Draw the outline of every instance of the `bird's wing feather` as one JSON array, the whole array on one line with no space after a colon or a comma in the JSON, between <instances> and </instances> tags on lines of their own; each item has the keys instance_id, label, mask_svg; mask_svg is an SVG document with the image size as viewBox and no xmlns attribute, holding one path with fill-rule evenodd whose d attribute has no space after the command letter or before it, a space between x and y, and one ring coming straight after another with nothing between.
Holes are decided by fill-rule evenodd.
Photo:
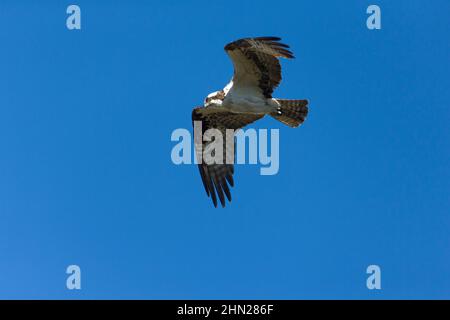
<instances>
[{"instance_id":1,"label":"bird's wing feather","mask_svg":"<svg viewBox=\"0 0 450 320\"><path fill-rule=\"evenodd\" d=\"M237 92L244 92L247 94L262 95L266 98L271 98L274 89L278 86L281 81L281 68L278 57L289 58L294 58L293 53L288 50L289 46L279 42L282 38L274 37L259 37L257 38L245 38L227 44L224 49L232 60L234 67L233 86L233 90Z\"/></svg>"},{"instance_id":2,"label":"bird's wing feather","mask_svg":"<svg viewBox=\"0 0 450 320\"><path fill-rule=\"evenodd\" d=\"M234 151L234 134L233 141L226 141L226 129L232 129L237 130L263 117L265 115L251 114L234 113L224 110L222 110L200 107L194 109L192 113L192 121L194 126L194 121L200 121L202 128L202 137L204 132L209 129L217 129L222 133L223 143L223 163L217 163L209 164L205 163L203 153L197 154L199 163L198 166L204 187L208 197L211 196L214 206L217 207L217 196L224 208L225 204L225 195L230 202L231 200L231 195L229 186L234 186L233 176L234 172ZM201 141L194 141L197 150L201 147L203 151L207 149L208 145L212 142L204 142L201 137Z\"/></svg>"}]
</instances>

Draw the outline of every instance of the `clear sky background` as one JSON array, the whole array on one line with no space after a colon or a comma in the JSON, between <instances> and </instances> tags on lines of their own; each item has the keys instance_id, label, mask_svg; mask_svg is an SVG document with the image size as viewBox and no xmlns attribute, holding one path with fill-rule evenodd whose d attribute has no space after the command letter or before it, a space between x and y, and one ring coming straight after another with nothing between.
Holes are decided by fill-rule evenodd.
<instances>
[{"instance_id":1,"label":"clear sky background","mask_svg":"<svg viewBox=\"0 0 450 320\"><path fill-rule=\"evenodd\" d=\"M0 9L0 298L170 298L274 298L278 299L329 298L450 298L450 166L449 20L450 4L449 0L419 1L182 1L76 1L82 12L82 31L68 31L66 23L68 1L3 1ZM200 104L208 93L222 88L232 76L232 66L222 46L240 37L278 35L292 47L297 59L283 62L283 81L275 97L310 99L310 115L303 126L294 130L267 118L257 124L257 128L280 128L280 172L273 176L259 176L259 165L237 166L232 204L223 209L215 209L204 191L196 166L171 164L171 133L175 128L191 128L191 108ZM382 267L382 290L372 292L366 288L366 268L373 263ZM382 29L374 32L366 28L366 9L372 3L382 7ZM66 266L74 264L82 267L81 291L66 290Z\"/></svg>"}]
</instances>

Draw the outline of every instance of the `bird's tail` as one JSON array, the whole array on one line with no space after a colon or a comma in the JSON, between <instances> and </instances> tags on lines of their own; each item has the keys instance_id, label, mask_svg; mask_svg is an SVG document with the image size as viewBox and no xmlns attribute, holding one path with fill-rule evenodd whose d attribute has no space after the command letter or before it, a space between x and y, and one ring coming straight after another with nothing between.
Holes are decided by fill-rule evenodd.
<instances>
[{"instance_id":1,"label":"bird's tail","mask_svg":"<svg viewBox=\"0 0 450 320\"><path fill-rule=\"evenodd\" d=\"M276 112L271 113L271 116L277 120L291 127L297 127L303 123L308 113L308 100L295 100L279 99L275 100L280 104Z\"/></svg>"}]
</instances>

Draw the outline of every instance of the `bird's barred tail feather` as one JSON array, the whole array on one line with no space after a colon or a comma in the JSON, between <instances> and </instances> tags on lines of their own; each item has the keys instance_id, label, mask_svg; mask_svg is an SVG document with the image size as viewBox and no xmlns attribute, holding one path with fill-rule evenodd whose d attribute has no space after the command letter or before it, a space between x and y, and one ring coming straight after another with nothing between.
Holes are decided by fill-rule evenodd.
<instances>
[{"instance_id":1,"label":"bird's barred tail feather","mask_svg":"<svg viewBox=\"0 0 450 320\"><path fill-rule=\"evenodd\" d=\"M297 127L302 124L305 120L308 113L308 100L294 100L280 99L276 99L280 106L277 111L271 114L275 119L291 127Z\"/></svg>"}]
</instances>

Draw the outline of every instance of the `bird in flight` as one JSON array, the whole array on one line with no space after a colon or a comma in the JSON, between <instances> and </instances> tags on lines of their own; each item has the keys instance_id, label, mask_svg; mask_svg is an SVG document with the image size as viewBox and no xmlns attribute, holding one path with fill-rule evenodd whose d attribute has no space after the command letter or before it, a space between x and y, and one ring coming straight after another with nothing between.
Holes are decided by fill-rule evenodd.
<instances>
[{"instance_id":1,"label":"bird in flight","mask_svg":"<svg viewBox=\"0 0 450 320\"><path fill-rule=\"evenodd\" d=\"M255 38L245 38L227 44L224 49L232 61L234 68L234 74L232 80L221 90L209 94L204 101L204 106L192 109L192 122L201 122L202 134L209 129L217 129L226 137L226 129L237 130L268 115L291 127L297 127L303 123L308 113L308 100L292 100L272 98L273 91L281 83L281 67L279 57L290 59L294 58L293 53L289 50L289 46L280 42L281 38L275 37L257 37ZM213 204L217 208L217 197L221 204L225 208L225 197L231 202L230 187L234 186L233 174L234 168L233 161L220 163L207 163L204 159L204 154L200 153L199 157L203 157L199 162L198 166L203 184L208 196L212 198ZM231 148L234 158L234 146L223 139L223 150L225 155ZM211 142L203 140L198 143L204 151Z\"/></svg>"}]
</instances>

